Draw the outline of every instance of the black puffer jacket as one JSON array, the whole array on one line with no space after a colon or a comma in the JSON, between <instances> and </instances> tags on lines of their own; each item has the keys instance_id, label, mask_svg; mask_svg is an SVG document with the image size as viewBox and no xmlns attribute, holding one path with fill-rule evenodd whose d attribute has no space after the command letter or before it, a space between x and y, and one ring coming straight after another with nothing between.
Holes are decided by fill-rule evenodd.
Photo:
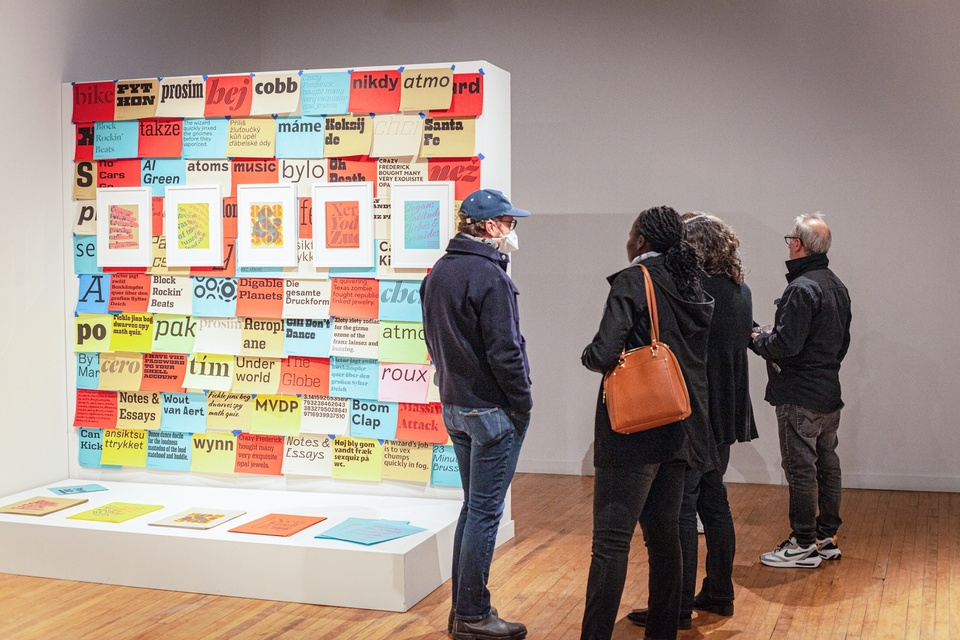
<instances>
[{"instance_id":1,"label":"black puffer jacket","mask_svg":"<svg viewBox=\"0 0 960 640\"><path fill-rule=\"evenodd\" d=\"M850 340L851 304L848 290L839 278L828 268L829 262L825 254L817 254L786 261L788 286L776 302L777 308L773 333L757 335L752 348L767 361L768 381L765 398L771 405L795 404L817 412L828 413L843 407L839 377L840 364L847 352Z\"/></svg>"},{"instance_id":2,"label":"black puffer jacket","mask_svg":"<svg viewBox=\"0 0 960 640\"><path fill-rule=\"evenodd\" d=\"M660 255L642 260L654 282L660 329L660 339L667 344L677 357L689 391L692 413L687 419L646 431L625 435L612 431L601 387L597 401L595 423L594 463L596 467L616 467L636 470L642 465L684 458L693 466L707 470L716 464L716 446L709 424L706 370L706 358L708 329L713 311L713 301L708 296L704 302L688 299L680 295L665 267L665 257ZM628 350L650 343L650 329L642 269L629 267L608 278L611 286L598 333L582 354L582 365L594 371L605 373L615 366L624 347Z\"/></svg>"}]
</instances>

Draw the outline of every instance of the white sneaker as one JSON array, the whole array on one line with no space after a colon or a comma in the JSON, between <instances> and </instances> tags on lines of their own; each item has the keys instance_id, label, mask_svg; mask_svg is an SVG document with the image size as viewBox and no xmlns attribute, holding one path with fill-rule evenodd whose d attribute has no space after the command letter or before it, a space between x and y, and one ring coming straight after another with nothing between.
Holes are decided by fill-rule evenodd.
<instances>
[{"instance_id":1,"label":"white sneaker","mask_svg":"<svg viewBox=\"0 0 960 640\"><path fill-rule=\"evenodd\" d=\"M816 544L811 544L807 546L802 546L798 544L795 538L791 536L777 547L774 551L766 553L760 555L760 560L764 565L779 568L815 568L819 566L822 560Z\"/></svg>"},{"instance_id":2,"label":"white sneaker","mask_svg":"<svg viewBox=\"0 0 960 640\"><path fill-rule=\"evenodd\" d=\"M824 560L833 560L840 559L842 554L837 544L837 536L827 537L829 538L818 539L817 541L818 555Z\"/></svg>"},{"instance_id":3,"label":"white sneaker","mask_svg":"<svg viewBox=\"0 0 960 640\"><path fill-rule=\"evenodd\" d=\"M697 524L697 528L698 534L704 534L704 526L700 517L698 513L696 519Z\"/></svg>"}]
</instances>

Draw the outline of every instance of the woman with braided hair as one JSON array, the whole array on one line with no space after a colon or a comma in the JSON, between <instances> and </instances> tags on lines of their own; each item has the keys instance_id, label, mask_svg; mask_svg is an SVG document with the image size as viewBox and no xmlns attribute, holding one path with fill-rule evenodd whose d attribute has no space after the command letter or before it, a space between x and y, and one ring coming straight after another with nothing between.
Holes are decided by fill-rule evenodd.
<instances>
[{"instance_id":1,"label":"woman with braided hair","mask_svg":"<svg viewBox=\"0 0 960 640\"><path fill-rule=\"evenodd\" d=\"M600 386L595 417L594 464L596 468L593 513L594 522L592 552L581 638L594 640L611 638L625 581L631 539L639 520L648 550L649 574L648 612L645 621L647 639L672 640L677 636L680 609L682 565L678 523L686 466L707 470L716 466L716 448L709 425L706 374L707 334L713 311L713 300L703 292L701 258L685 239L685 226L676 210L663 206L642 211L631 227L626 247L631 266L607 278L611 286L597 335L581 354L584 367L604 374L618 364L620 352L649 344L650 329L643 273L634 264L646 265L653 282L659 318L660 339L676 354L688 388L692 412L689 418L653 429L626 435L613 432Z\"/></svg>"}]
</instances>

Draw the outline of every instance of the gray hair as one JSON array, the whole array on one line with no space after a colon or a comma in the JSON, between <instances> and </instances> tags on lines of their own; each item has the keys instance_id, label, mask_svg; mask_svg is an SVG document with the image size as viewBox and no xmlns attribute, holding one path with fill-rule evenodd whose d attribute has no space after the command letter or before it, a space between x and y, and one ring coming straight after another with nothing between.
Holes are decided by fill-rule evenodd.
<instances>
[{"instance_id":1,"label":"gray hair","mask_svg":"<svg viewBox=\"0 0 960 640\"><path fill-rule=\"evenodd\" d=\"M819 212L797 215L794 228L793 234L799 238L803 246L809 254L826 254L831 246L831 233L829 228L823 220L824 216Z\"/></svg>"}]
</instances>

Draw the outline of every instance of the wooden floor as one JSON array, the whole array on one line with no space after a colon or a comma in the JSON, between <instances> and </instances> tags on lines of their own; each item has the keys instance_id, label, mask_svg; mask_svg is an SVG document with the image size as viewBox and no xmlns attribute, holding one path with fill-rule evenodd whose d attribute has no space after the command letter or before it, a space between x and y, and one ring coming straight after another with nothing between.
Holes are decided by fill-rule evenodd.
<instances>
[{"instance_id":1,"label":"wooden floor","mask_svg":"<svg viewBox=\"0 0 960 640\"><path fill-rule=\"evenodd\" d=\"M879 639L892 638L960 639L960 494L846 490L843 498L842 559L813 570L768 568L758 563L757 554L772 549L788 533L785 487L733 484L728 487L738 535L738 551L735 569L736 615L728 619L709 614L696 615L693 630L680 632L680 639ZM223 639L444 639L449 603L449 584L443 585L405 614L388 613L51 580L0 574L0 637L4 640L39 639L166 639L176 640ZM523 474L515 478L513 505L518 536L498 550L491 575L493 598L503 617L524 622L530 631L528 638L577 639L590 557L592 478ZM636 536L615 639L640 639L643 632L621 618L633 607L646 603L646 555L640 538Z\"/></svg>"}]
</instances>

